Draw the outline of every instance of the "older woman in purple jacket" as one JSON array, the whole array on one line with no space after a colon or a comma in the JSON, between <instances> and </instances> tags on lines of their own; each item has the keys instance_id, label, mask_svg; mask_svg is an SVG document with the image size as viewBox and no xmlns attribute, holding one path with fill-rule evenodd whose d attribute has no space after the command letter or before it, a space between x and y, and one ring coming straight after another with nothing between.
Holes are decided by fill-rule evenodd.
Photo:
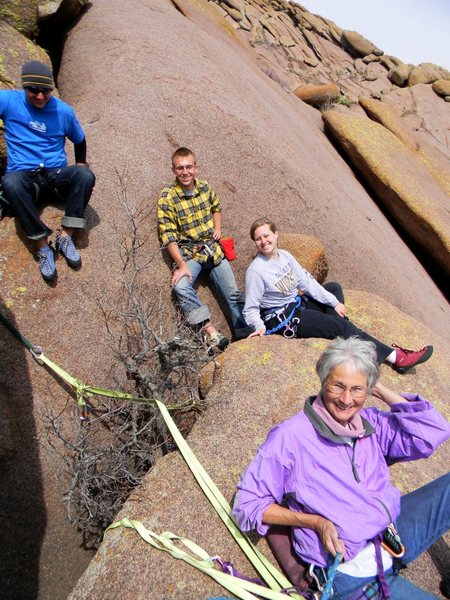
<instances>
[{"instance_id":1,"label":"older woman in purple jacket","mask_svg":"<svg viewBox=\"0 0 450 600\"><path fill-rule=\"evenodd\" d=\"M410 562L437 540L450 526L449 474L405 496L390 482L389 464L427 457L450 436L449 424L425 399L413 394L399 395L378 382L379 368L374 344L355 337L334 340L318 360L316 367L321 383L321 393L306 400L304 410L273 429L239 482L233 512L240 527L245 531L256 529L262 536L270 532L290 531L289 557L281 555L282 566L293 583L304 589L308 586L323 586L326 582L326 567L329 557L338 553L343 557L333 584L334 598L345 599L388 597L413 600L433 597L398 575L398 568ZM389 406L388 412L363 406L369 393Z\"/></svg>"}]
</instances>

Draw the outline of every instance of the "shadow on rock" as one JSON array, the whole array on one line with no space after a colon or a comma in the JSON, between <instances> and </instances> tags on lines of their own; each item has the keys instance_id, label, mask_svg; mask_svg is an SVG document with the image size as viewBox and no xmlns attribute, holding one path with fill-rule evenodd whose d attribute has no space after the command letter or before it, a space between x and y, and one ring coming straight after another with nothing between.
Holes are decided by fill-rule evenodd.
<instances>
[{"instance_id":1,"label":"shadow on rock","mask_svg":"<svg viewBox=\"0 0 450 600\"><path fill-rule=\"evenodd\" d=\"M25 349L0 322L0 345L2 352L0 375L0 467L2 475L0 479L0 517L2 524L2 534L0 538L0 561L1 567L0 585L2 600L29 600L37 598L39 585L38 574L40 553L46 524L46 511L43 495L43 488L33 407L32 391L25 354ZM15 327L15 318L0 299L0 312Z\"/></svg>"}]
</instances>

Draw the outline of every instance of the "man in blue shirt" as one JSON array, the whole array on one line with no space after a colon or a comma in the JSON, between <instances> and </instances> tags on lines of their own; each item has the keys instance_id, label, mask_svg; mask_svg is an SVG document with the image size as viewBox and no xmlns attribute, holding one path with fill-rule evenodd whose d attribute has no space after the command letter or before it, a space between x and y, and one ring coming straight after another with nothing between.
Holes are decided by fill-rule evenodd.
<instances>
[{"instance_id":1,"label":"man in blue shirt","mask_svg":"<svg viewBox=\"0 0 450 600\"><path fill-rule=\"evenodd\" d=\"M41 219L35 203L40 193L52 193L66 202L65 213L56 237L56 249L61 253L72 268L80 268L81 258L73 243L72 237L75 229L85 229L86 223L84 215L96 180L86 161L86 142L84 132L70 106L51 94L54 87L52 70L45 64L38 61L29 61L23 65L21 79L23 90L0 90L0 117L4 123L7 157L6 172L2 180L3 194L9 204L10 209L22 226L28 238L35 241L41 274L46 281L53 281L57 275L53 248L49 246L48 239L52 231ZM67 167L67 157L64 148L66 137L74 144L75 165Z\"/></svg>"}]
</instances>

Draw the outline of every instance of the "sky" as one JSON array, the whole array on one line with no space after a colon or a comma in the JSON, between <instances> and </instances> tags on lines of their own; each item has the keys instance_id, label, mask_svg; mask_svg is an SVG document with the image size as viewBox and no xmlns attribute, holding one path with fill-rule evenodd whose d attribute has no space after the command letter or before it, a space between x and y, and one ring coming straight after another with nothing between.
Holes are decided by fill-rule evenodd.
<instances>
[{"instance_id":1,"label":"sky","mask_svg":"<svg viewBox=\"0 0 450 600\"><path fill-rule=\"evenodd\" d=\"M311 12L332 20L341 28L356 31L371 41L386 54L395 56L405 63L419 64L423 62L431 62L450 70L450 0L377 0L377 2L365 2L361 0L301 0L297 2Z\"/></svg>"}]
</instances>

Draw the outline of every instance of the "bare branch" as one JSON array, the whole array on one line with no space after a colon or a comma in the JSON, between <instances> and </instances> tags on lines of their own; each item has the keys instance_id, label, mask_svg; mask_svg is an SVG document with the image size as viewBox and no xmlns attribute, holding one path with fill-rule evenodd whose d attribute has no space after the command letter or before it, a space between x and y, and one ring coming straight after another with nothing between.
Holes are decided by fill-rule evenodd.
<instances>
[{"instance_id":1,"label":"bare branch","mask_svg":"<svg viewBox=\"0 0 450 600\"><path fill-rule=\"evenodd\" d=\"M49 407L43 418L50 448L57 458L55 464L69 521L82 532L86 549L95 549L99 544L103 531L112 521L129 495L160 456L174 447L159 411L149 403L133 403L99 397L90 401L88 420L75 419L69 413L69 402L64 411L57 415ZM174 415L181 430L185 432L192 426L200 410L198 392L199 370L212 358L202 337L180 322L178 328L165 326L159 315L165 311L161 290L153 290L150 298L145 283L151 280L151 268L161 257L149 249L149 243L141 233L141 227L149 218L145 206L132 207L128 195L128 176L125 170L116 172L118 183L117 199L121 206L126 228L119 249L123 275L120 297L115 299L103 290L95 300L118 358L123 365L128 379L134 382L136 395L146 398L156 398L167 404L179 406Z\"/></svg>"}]
</instances>

